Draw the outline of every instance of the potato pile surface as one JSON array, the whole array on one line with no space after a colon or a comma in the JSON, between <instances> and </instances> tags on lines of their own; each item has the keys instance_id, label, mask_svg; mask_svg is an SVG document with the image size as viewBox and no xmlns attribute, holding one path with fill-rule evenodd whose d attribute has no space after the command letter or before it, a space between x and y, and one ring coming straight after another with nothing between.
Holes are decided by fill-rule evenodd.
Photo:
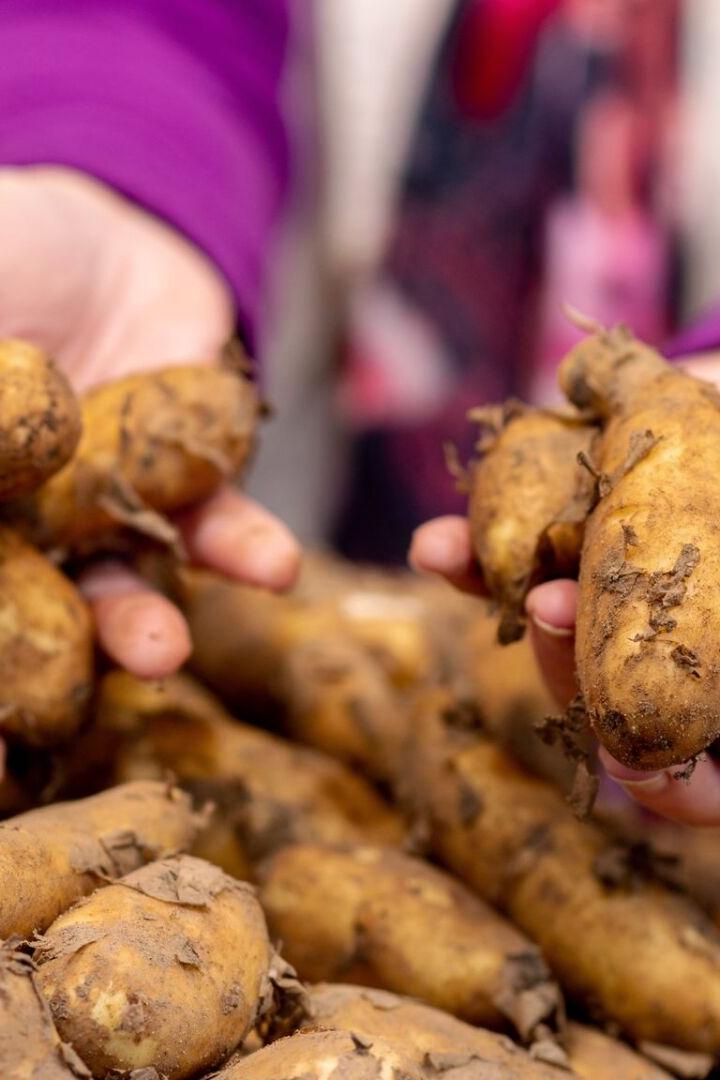
<instances>
[{"instance_id":1,"label":"potato pile surface","mask_svg":"<svg viewBox=\"0 0 720 1080\"><path fill-rule=\"evenodd\" d=\"M497 573L485 572L502 608L502 648L486 605L435 582L354 566L321 554L309 555L298 586L281 598L187 564L172 515L241 472L254 438L256 393L244 376L221 365L159 371L95 390L78 405L46 356L22 342L0 344L0 369L12 374L13 429L0 437L0 731L8 762L0 787L0 1077L4 1080L648 1080L710 1076L720 1053L720 849L686 844L676 829L665 829L656 854L645 823L608 809L580 822L564 797L573 769L534 732L553 709L521 632L524 593L549 570L585 572L586 551L612 469L620 486L656 452L647 438L620 472L606 444L620 391L594 364L591 393L577 372L566 377L582 414L564 417L513 408L482 414L498 427L477 474L507 453L483 503L474 494L473 520ZM91 620L73 580L89 557L120 550L183 609L195 647L187 669L157 684L94 661ZM687 553L667 578L654 578L638 494L632 494L638 540L632 562L649 580L616 594L639 608L663 586L666 617L684 631L680 608L693 597L698 560ZM506 488L529 479L538 487L522 505ZM706 550L699 524L680 543ZM614 356L620 339L611 335L592 346ZM596 528L610 531L621 518L612 507Z\"/></svg>"}]
</instances>

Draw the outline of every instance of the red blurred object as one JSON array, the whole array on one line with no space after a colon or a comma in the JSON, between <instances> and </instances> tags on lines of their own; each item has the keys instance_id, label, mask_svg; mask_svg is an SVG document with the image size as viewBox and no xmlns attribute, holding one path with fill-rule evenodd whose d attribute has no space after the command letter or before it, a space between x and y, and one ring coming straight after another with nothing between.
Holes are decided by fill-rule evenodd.
<instances>
[{"instance_id":1,"label":"red blurred object","mask_svg":"<svg viewBox=\"0 0 720 1080\"><path fill-rule=\"evenodd\" d=\"M453 83L456 100L464 113L486 120L500 115L510 103L531 63L537 39L546 20L562 6L562 0L469 0L460 24L453 66Z\"/></svg>"}]
</instances>

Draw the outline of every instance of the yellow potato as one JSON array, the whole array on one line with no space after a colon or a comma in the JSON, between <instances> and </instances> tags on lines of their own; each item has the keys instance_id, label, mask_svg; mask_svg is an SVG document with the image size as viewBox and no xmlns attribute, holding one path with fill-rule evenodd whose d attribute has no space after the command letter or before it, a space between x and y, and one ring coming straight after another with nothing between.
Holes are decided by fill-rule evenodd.
<instances>
[{"instance_id":1,"label":"yellow potato","mask_svg":"<svg viewBox=\"0 0 720 1080\"><path fill-rule=\"evenodd\" d=\"M41 546L82 547L125 524L169 543L178 539L173 527L159 515L182 508L213 493L224 479L240 474L252 449L259 402L253 385L241 375L218 365L187 365L128 376L90 391L82 400L83 433L74 457L34 495L9 506L13 522Z\"/></svg>"},{"instance_id":2,"label":"yellow potato","mask_svg":"<svg viewBox=\"0 0 720 1080\"><path fill-rule=\"evenodd\" d=\"M277 964L261 911L251 887L224 874L220 869L190 856L180 856L149 864L85 898L54 922L36 946L37 984L48 1003L61 1037L72 1044L95 1076L106 1076L109 1071L154 1068L170 1080L184 1080L225 1060L274 1002L271 976Z\"/></svg>"},{"instance_id":3,"label":"yellow potato","mask_svg":"<svg viewBox=\"0 0 720 1080\"><path fill-rule=\"evenodd\" d=\"M532 1013L532 1024L520 1034L531 1040L539 1024L554 1024L563 1002L538 952L524 936L446 874L417 859L391 850L363 846L344 850L308 844L284 848L259 869L261 900L272 934L283 943L284 954L302 979L359 982L411 995L476 1024L505 1028L512 1021L522 1028L525 1017Z\"/></svg>"},{"instance_id":4,"label":"yellow potato","mask_svg":"<svg viewBox=\"0 0 720 1080\"><path fill-rule=\"evenodd\" d=\"M0 527L0 735L39 746L56 744L73 736L85 715L92 686L93 664L93 633L89 609L73 584L43 556L9 529Z\"/></svg>"},{"instance_id":5,"label":"yellow potato","mask_svg":"<svg viewBox=\"0 0 720 1080\"><path fill-rule=\"evenodd\" d=\"M84 1077L90 1078L90 1074L70 1046L61 1042L54 1025L47 1006L36 988L33 964L28 956L14 949L10 943L0 944L0 1076L5 1080L77 1080Z\"/></svg>"},{"instance_id":6,"label":"yellow potato","mask_svg":"<svg viewBox=\"0 0 720 1080\"><path fill-rule=\"evenodd\" d=\"M670 1080L670 1074L623 1043L610 1037L597 1029L585 1025L571 1024L568 1031L567 1048L572 1067L582 1080L652 1080ZM710 1067L712 1062L708 1059L706 1072Z\"/></svg>"},{"instance_id":7,"label":"yellow potato","mask_svg":"<svg viewBox=\"0 0 720 1080\"><path fill-rule=\"evenodd\" d=\"M698 906L638 869L617 864L615 840L596 825L577 821L559 792L550 785L523 772L500 747L469 728L467 710L459 709L450 694L442 689L426 693L413 719L414 742L407 782L434 853L458 876L512 919L539 947L564 990L625 1030L635 1040L648 1040L702 1053L720 1052L720 934Z\"/></svg>"},{"instance_id":8,"label":"yellow potato","mask_svg":"<svg viewBox=\"0 0 720 1080\"><path fill-rule=\"evenodd\" d=\"M188 676L179 675L166 679L161 685L144 683L123 672L112 672L102 681L99 697L98 722L109 728L137 732L117 757L117 780L161 777L171 770L181 784L201 797L220 803L252 862L286 843L301 841L339 843L370 842L400 844L404 831L399 817L376 793L369 784L336 761L316 751L300 747L268 733L233 720L214 697Z\"/></svg>"},{"instance_id":9,"label":"yellow potato","mask_svg":"<svg viewBox=\"0 0 720 1080\"><path fill-rule=\"evenodd\" d=\"M562 387L576 405L594 410L605 426L594 457L600 501L588 519L581 562L576 645L577 677L593 729L615 758L634 768L657 769L687 761L720 735L720 553L716 538L716 523L720 517L720 396L714 387L679 371L622 327L587 338L566 357L560 373Z\"/></svg>"},{"instance_id":10,"label":"yellow potato","mask_svg":"<svg viewBox=\"0 0 720 1080\"><path fill-rule=\"evenodd\" d=\"M43 930L76 900L96 888L109 878L119 877L150 860L189 847L201 823L193 813L188 796L166 784L143 781L124 785L85 799L43 807L0 822L0 939L16 935L28 937L36 930Z\"/></svg>"},{"instance_id":11,"label":"yellow potato","mask_svg":"<svg viewBox=\"0 0 720 1080\"><path fill-rule=\"evenodd\" d=\"M578 461L578 454L588 454L596 431L576 417L544 410L519 407L514 410L480 410L469 415L495 428L488 448L485 439L478 444L483 456L471 467L469 516L474 550L488 588L500 605L499 642L506 644L522 636L525 626L524 603L529 588L549 578L576 575L584 525L593 497L592 478Z\"/></svg>"},{"instance_id":12,"label":"yellow potato","mask_svg":"<svg viewBox=\"0 0 720 1080\"><path fill-rule=\"evenodd\" d=\"M0 374L3 390L3 407L0 419L0 500L27 494L37 488L64 465L76 448L81 432L80 407L67 380L42 350L25 341L12 339L0 341Z\"/></svg>"}]
</instances>

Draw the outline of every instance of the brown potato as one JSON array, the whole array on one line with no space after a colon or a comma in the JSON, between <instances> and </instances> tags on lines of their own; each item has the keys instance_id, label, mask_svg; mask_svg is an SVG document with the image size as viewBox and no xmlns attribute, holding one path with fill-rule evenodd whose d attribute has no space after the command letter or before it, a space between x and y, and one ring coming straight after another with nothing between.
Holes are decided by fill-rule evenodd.
<instances>
[{"instance_id":1,"label":"brown potato","mask_svg":"<svg viewBox=\"0 0 720 1080\"><path fill-rule=\"evenodd\" d=\"M479 731L469 731L468 709L459 709L446 690L427 692L413 719L414 742L408 781L433 851L452 871L511 918L539 947L564 989L587 1004L596 1014L614 1021L635 1040L647 1040L703 1053L720 1051L720 935L698 906L646 874L618 866L614 841L598 826L577 821L562 797L552 786L525 773Z\"/></svg>"},{"instance_id":2,"label":"brown potato","mask_svg":"<svg viewBox=\"0 0 720 1080\"><path fill-rule=\"evenodd\" d=\"M0 373L3 389L3 408L0 423L0 500L27 494L37 488L64 465L74 452L81 435L80 407L65 376L41 349L25 341L12 339L0 341Z\"/></svg>"},{"instance_id":3,"label":"brown potato","mask_svg":"<svg viewBox=\"0 0 720 1080\"><path fill-rule=\"evenodd\" d=\"M47 1006L35 985L34 967L28 956L15 950L10 943L0 944L0 1076L5 1080L80 1080L91 1075L69 1045L62 1043L55 1028Z\"/></svg>"},{"instance_id":4,"label":"brown potato","mask_svg":"<svg viewBox=\"0 0 720 1080\"><path fill-rule=\"evenodd\" d=\"M570 1071L559 1071L551 1062L562 1062L559 1048L550 1043L540 1051L548 1055L548 1062L534 1059L506 1037L465 1023L432 1007L382 991L352 986L322 984L308 987L302 1030L346 1030L370 1038L378 1037L391 1042L401 1039L402 1048L419 1065L435 1061L436 1069L442 1063L449 1069L471 1068L473 1061L479 1071L472 1074L481 1080L483 1065L495 1066L504 1080L522 1077L536 1077L551 1080L576 1075L585 1080L669 1080L669 1074L640 1056L626 1045L584 1025L570 1024L565 1036Z\"/></svg>"},{"instance_id":5,"label":"brown potato","mask_svg":"<svg viewBox=\"0 0 720 1080\"><path fill-rule=\"evenodd\" d=\"M234 825L251 862L290 842L353 843L357 842L400 843L404 831L399 817L364 780L338 762L318 752L295 745L273 735L233 720L213 696L185 674L167 678L162 685L144 683L122 672L112 672L102 682L99 697L99 722L110 728L136 729L137 734L118 755L117 779L159 778L170 770L184 786L201 796L219 802Z\"/></svg>"},{"instance_id":6,"label":"brown potato","mask_svg":"<svg viewBox=\"0 0 720 1080\"><path fill-rule=\"evenodd\" d=\"M624 327L584 339L565 359L560 374L562 387L575 404L594 410L606 425L595 454L600 500L589 518L582 553L577 621L576 658L578 680L594 731L615 758L636 769L658 769L689 760L720 735L720 557L714 529L720 516L720 446L717 437L720 397L716 388L681 371L635 339Z\"/></svg>"},{"instance_id":7,"label":"brown potato","mask_svg":"<svg viewBox=\"0 0 720 1080\"><path fill-rule=\"evenodd\" d=\"M83 433L74 458L31 497L12 504L9 509L13 522L40 546L82 547L122 524L169 543L178 540L174 528L160 516L211 495L223 480L241 473L253 446L255 423L259 408L257 394L251 383L239 374L218 365L186 365L132 375L90 391L82 400Z\"/></svg>"},{"instance_id":8,"label":"brown potato","mask_svg":"<svg viewBox=\"0 0 720 1080\"><path fill-rule=\"evenodd\" d=\"M93 635L91 618L86 604L72 583L43 556L9 529L0 527L0 735L39 746L50 745L69 739L76 731L85 715L91 690L93 666Z\"/></svg>"},{"instance_id":9,"label":"brown potato","mask_svg":"<svg viewBox=\"0 0 720 1080\"><path fill-rule=\"evenodd\" d=\"M552 1024L562 1012L562 1000L538 952L524 936L446 874L417 859L398 852L369 847L340 850L316 845L297 845L280 851L259 869L260 897L272 934L283 943L284 954L305 981L336 980L361 983L411 995L476 1024L507 1028L512 1021L523 1027L524 1019L532 1012L532 1024L521 1032L522 1038L532 1039L539 1024Z\"/></svg>"},{"instance_id":10,"label":"brown potato","mask_svg":"<svg viewBox=\"0 0 720 1080\"><path fill-rule=\"evenodd\" d=\"M0 939L16 935L28 937L36 930L43 930L76 900L99 886L107 879L121 876L150 860L187 847L192 841L201 823L193 813L187 795L162 783L143 781L121 786L83 800L56 804L30 811L0 823Z\"/></svg>"},{"instance_id":11,"label":"brown potato","mask_svg":"<svg viewBox=\"0 0 720 1080\"><path fill-rule=\"evenodd\" d=\"M324 1031L295 1035L282 1039L220 1070L216 1075L216 1080L426 1080L429 1075L408 1058L392 1044L379 1039L365 1040L353 1033L336 1031ZM465 1080L461 1074L453 1075L452 1080Z\"/></svg>"},{"instance_id":12,"label":"brown potato","mask_svg":"<svg viewBox=\"0 0 720 1080\"><path fill-rule=\"evenodd\" d=\"M591 475L578 461L578 454L588 454L596 431L575 416L522 407L510 409L477 410L469 415L493 431L489 447L487 436L477 445L483 456L471 466L469 513L473 545L487 587L500 606L499 641L506 644L523 636L525 626L524 603L528 590L534 585L549 578L576 575L585 519L592 503L594 487Z\"/></svg>"},{"instance_id":13,"label":"brown potato","mask_svg":"<svg viewBox=\"0 0 720 1080\"><path fill-rule=\"evenodd\" d=\"M106 1076L109 1071L154 1068L170 1080L182 1080L224 1061L273 1004L271 975L278 964L267 935L264 919L251 887L224 874L220 869L190 856L180 856L149 864L83 899L53 923L36 946L37 980L62 1037L72 1044L95 1076Z\"/></svg>"}]
</instances>

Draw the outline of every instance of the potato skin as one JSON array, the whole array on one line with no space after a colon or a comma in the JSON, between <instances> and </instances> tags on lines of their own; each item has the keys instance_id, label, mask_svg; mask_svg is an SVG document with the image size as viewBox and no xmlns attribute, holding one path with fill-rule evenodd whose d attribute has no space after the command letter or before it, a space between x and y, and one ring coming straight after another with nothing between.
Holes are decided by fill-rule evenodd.
<instances>
[{"instance_id":1,"label":"potato skin","mask_svg":"<svg viewBox=\"0 0 720 1080\"><path fill-rule=\"evenodd\" d=\"M239 1060L214 1074L214 1080L331 1080L428 1080L428 1074L396 1049L394 1045L379 1039L373 1039L371 1046L352 1032L323 1031L292 1035ZM464 1080L459 1074L456 1080Z\"/></svg>"},{"instance_id":2,"label":"potato skin","mask_svg":"<svg viewBox=\"0 0 720 1080\"><path fill-rule=\"evenodd\" d=\"M74 585L42 555L9 529L0 527L0 735L38 746L50 746L69 739L76 731L85 715L91 690L93 667L93 632L89 610Z\"/></svg>"},{"instance_id":3,"label":"potato skin","mask_svg":"<svg viewBox=\"0 0 720 1080\"><path fill-rule=\"evenodd\" d=\"M27 342L16 339L0 340L0 373L3 388L2 409L0 416L0 500L26 495L46 481L68 461L77 446L81 432L80 406L65 376L42 350Z\"/></svg>"},{"instance_id":4,"label":"potato skin","mask_svg":"<svg viewBox=\"0 0 720 1080\"><path fill-rule=\"evenodd\" d=\"M615 758L634 769L659 769L691 759L720 734L720 558L715 529L720 516L720 396L715 388L672 367L622 328L583 341L565 360L560 376L564 387L577 400L586 400L606 421L595 457L602 497L588 520L582 554L577 621L576 660L579 684L594 731Z\"/></svg>"},{"instance_id":5,"label":"potato skin","mask_svg":"<svg viewBox=\"0 0 720 1080\"><path fill-rule=\"evenodd\" d=\"M144 683L120 671L108 674L101 685L99 697L99 720L107 727L137 732L117 757L116 780L162 777L169 769L182 785L201 797L219 802L234 825L252 863L284 844L303 841L337 843L400 843L405 832L399 815L384 802L369 784L333 759L232 719L213 695L186 675L171 676L160 685Z\"/></svg>"},{"instance_id":6,"label":"potato skin","mask_svg":"<svg viewBox=\"0 0 720 1080\"><path fill-rule=\"evenodd\" d=\"M121 876L150 860L189 846L198 830L199 823L185 794L160 782L140 781L123 785L85 799L38 808L0 823L0 939L16 935L29 938L35 930L42 931L62 912L78 899L102 884L104 879Z\"/></svg>"},{"instance_id":7,"label":"potato skin","mask_svg":"<svg viewBox=\"0 0 720 1080\"><path fill-rule=\"evenodd\" d=\"M249 1032L261 1013L274 954L267 935L264 919L251 887L224 874L219 868L187 855L152 863L82 900L53 923L36 947L37 984L47 1000L61 1036L74 1045L94 1075L105 1076L109 1071L152 1067L172 1080L183 1080L224 1060Z\"/></svg>"},{"instance_id":8,"label":"potato skin","mask_svg":"<svg viewBox=\"0 0 720 1080\"><path fill-rule=\"evenodd\" d=\"M570 1024L568 1029L567 1048L571 1065L581 1080L651 1080L671 1080L670 1074L636 1052L624 1043L610 1037L599 1030L586 1025Z\"/></svg>"},{"instance_id":9,"label":"potato skin","mask_svg":"<svg viewBox=\"0 0 720 1080\"><path fill-rule=\"evenodd\" d=\"M445 690L428 692L413 719L414 742L408 785L414 793L417 810L428 829L432 850L448 868L512 919L540 948L564 990L588 1004L596 1014L615 1020L635 1041L648 1040L702 1053L717 1053L720 1048L720 934L694 903L641 873L616 874L616 844L600 827L576 820L560 794L552 786L521 771L500 748L476 733L454 726L458 705ZM458 809L474 797L478 810L474 820L462 820Z\"/></svg>"},{"instance_id":10,"label":"potato skin","mask_svg":"<svg viewBox=\"0 0 720 1080\"><path fill-rule=\"evenodd\" d=\"M416 858L398 852L365 846L343 850L315 845L297 845L280 851L259 869L260 897L272 934L283 943L284 954L303 980L314 981L329 979L361 983L411 995L476 1024L508 1028L508 1015L499 1004L513 962L522 956L538 967L545 991L561 1000L536 950L525 937L447 875Z\"/></svg>"},{"instance_id":11,"label":"potato skin","mask_svg":"<svg viewBox=\"0 0 720 1080\"><path fill-rule=\"evenodd\" d=\"M0 1074L4 1080L77 1080L90 1075L72 1049L60 1040L47 1007L36 987L33 966L28 956L14 950L10 943L0 944Z\"/></svg>"},{"instance_id":12,"label":"potato skin","mask_svg":"<svg viewBox=\"0 0 720 1080\"><path fill-rule=\"evenodd\" d=\"M491 594L500 604L499 640L503 645L522 637L525 627L524 600L531 586L549 578L576 575L584 522L593 500L592 476L578 463L578 453L588 454L596 431L578 419L549 411L521 408L504 416L493 410L500 430L480 459L471 466L469 514L474 551Z\"/></svg>"},{"instance_id":13,"label":"potato skin","mask_svg":"<svg viewBox=\"0 0 720 1080\"><path fill-rule=\"evenodd\" d=\"M89 391L82 399L82 436L73 459L32 497L10 505L13 522L41 547L58 546L79 547L123 524L154 533L152 522L148 523L148 509L162 513L177 510L212 494L224 479L240 474L253 446L255 423L259 407L254 386L241 375L218 365L188 365L132 375Z\"/></svg>"}]
</instances>

